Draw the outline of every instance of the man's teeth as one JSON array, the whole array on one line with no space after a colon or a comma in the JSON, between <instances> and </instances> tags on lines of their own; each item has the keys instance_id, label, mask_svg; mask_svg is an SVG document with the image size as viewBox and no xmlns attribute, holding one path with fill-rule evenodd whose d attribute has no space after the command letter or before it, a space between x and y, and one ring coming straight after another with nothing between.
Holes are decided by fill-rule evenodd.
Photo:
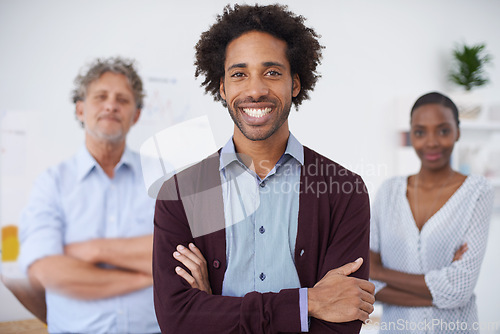
<instances>
[{"instance_id":1,"label":"man's teeth","mask_svg":"<svg viewBox=\"0 0 500 334\"><path fill-rule=\"evenodd\" d=\"M272 111L272 108L268 107L266 108L261 109L253 108L243 108L243 111L250 116L259 118L264 116Z\"/></svg>"}]
</instances>

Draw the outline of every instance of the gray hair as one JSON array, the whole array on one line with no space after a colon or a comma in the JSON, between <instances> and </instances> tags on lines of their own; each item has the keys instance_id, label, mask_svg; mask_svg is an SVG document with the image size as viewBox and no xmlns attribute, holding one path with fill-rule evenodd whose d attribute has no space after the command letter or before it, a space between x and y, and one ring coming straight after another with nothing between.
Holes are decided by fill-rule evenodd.
<instances>
[{"instance_id":1,"label":"gray hair","mask_svg":"<svg viewBox=\"0 0 500 334\"><path fill-rule=\"evenodd\" d=\"M113 57L109 58L98 58L88 65L88 71L84 74L80 74L74 79L75 87L71 95L72 100L75 104L79 101L84 101L85 99L88 87L91 83L100 78L104 73L111 72L124 75L128 80L133 92L134 97L137 109L141 109L143 106L143 100L144 96L142 80L134 67L135 60L118 57Z\"/></svg>"}]
</instances>

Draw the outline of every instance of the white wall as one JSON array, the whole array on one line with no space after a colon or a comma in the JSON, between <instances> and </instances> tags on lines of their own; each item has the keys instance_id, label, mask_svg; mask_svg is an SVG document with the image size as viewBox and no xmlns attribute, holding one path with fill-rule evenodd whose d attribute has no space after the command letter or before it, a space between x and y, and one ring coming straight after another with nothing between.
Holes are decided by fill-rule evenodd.
<instances>
[{"instance_id":1,"label":"white wall","mask_svg":"<svg viewBox=\"0 0 500 334\"><path fill-rule=\"evenodd\" d=\"M493 0L418 0L409 1L387 0L311 0L286 1L292 10L305 16L309 25L322 35L321 43L326 46L320 71L323 75L309 101L304 103L299 112L292 111L290 121L292 131L305 144L360 173L368 183L372 195L383 180L394 173L395 125L395 101L400 97L417 97L430 90L453 91L446 78L454 42L464 41L471 43L486 42L496 65L489 69L492 84L479 91L486 102L499 102L500 63L500 2ZM138 0L73 1L55 0L38 1L16 0L0 0L0 110L32 110L41 113L40 132L42 137L31 145L32 152L28 161L32 175L36 175L46 167L72 154L82 142L82 132L75 121L69 95L74 77L83 64L98 56L122 55L137 59L142 73L175 73L192 77L187 84L196 92L193 105L200 106L210 117L217 142L220 146L232 132L232 124L225 110L203 93L193 74L194 46L201 32L207 29L227 2L223 0L170 1ZM146 135L132 133L131 146L138 147ZM0 297L0 312L5 303ZM397 111L408 115L409 109Z\"/></svg>"},{"instance_id":2,"label":"white wall","mask_svg":"<svg viewBox=\"0 0 500 334\"><path fill-rule=\"evenodd\" d=\"M307 1L287 1L292 10L305 16L308 23L322 35L321 41L326 47L320 71L323 75L310 101L305 102L298 113L293 111L290 119L292 131L307 145L363 174L370 174L366 164L375 164L389 175L393 172L393 133L395 99L402 97L416 97L430 90L449 92L454 88L446 80L453 44L460 41L471 43L486 42L488 50L494 55L500 55L500 2L492 0L470 1L466 0L414 1L381 0ZM57 161L73 152L81 143L82 132L74 121L73 106L68 99L74 77L83 64L98 56L123 55L137 59L142 73L175 73L190 76L189 83L199 94L194 97L210 116L218 144L223 144L233 128L225 110L197 87L201 80L194 81L193 48L201 32L207 29L227 1L223 0L201 1L143 1L119 0L91 1L71 0L26 1L0 0L0 110L34 110L45 115L42 125L47 135L40 143L36 161ZM499 100L500 60L489 69L492 84L480 90L486 101ZM387 175L363 175L374 190ZM131 145L138 148L141 137ZM36 166L42 171L46 166Z\"/></svg>"}]
</instances>

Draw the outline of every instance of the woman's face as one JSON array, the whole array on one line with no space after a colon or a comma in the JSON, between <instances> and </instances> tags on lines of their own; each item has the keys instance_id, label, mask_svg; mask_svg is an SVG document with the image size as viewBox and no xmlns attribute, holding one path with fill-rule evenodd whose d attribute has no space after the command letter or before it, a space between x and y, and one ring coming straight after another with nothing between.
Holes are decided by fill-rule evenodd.
<instances>
[{"instance_id":1,"label":"woman's face","mask_svg":"<svg viewBox=\"0 0 500 334\"><path fill-rule=\"evenodd\" d=\"M451 109L439 104L427 104L421 106L414 110L411 120L411 129L410 136L412 144L422 164L422 168L433 170L438 170L447 167L450 163L451 156L455 142L458 140L460 133Z\"/></svg>"}]
</instances>

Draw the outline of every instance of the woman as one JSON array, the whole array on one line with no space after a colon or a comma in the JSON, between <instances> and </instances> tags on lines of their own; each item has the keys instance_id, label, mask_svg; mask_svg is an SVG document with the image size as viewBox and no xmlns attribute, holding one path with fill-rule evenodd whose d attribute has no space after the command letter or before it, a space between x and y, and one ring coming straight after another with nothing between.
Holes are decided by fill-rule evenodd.
<instances>
[{"instance_id":1,"label":"woman","mask_svg":"<svg viewBox=\"0 0 500 334\"><path fill-rule=\"evenodd\" d=\"M483 176L465 176L453 170L450 164L453 148L460 135L457 106L447 97L435 91L419 97L411 111L411 127L410 138L421 163L420 171L415 175L391 178L382 185L373 204L371 227L371 263L370 276L376 286L376 299L384 304L380 328L382 332L412 333L459 332L478 332L478 317L473 291L477 281L481 264L485 251L493 202L493 189Z\"/></svg>"}]
</instances>

